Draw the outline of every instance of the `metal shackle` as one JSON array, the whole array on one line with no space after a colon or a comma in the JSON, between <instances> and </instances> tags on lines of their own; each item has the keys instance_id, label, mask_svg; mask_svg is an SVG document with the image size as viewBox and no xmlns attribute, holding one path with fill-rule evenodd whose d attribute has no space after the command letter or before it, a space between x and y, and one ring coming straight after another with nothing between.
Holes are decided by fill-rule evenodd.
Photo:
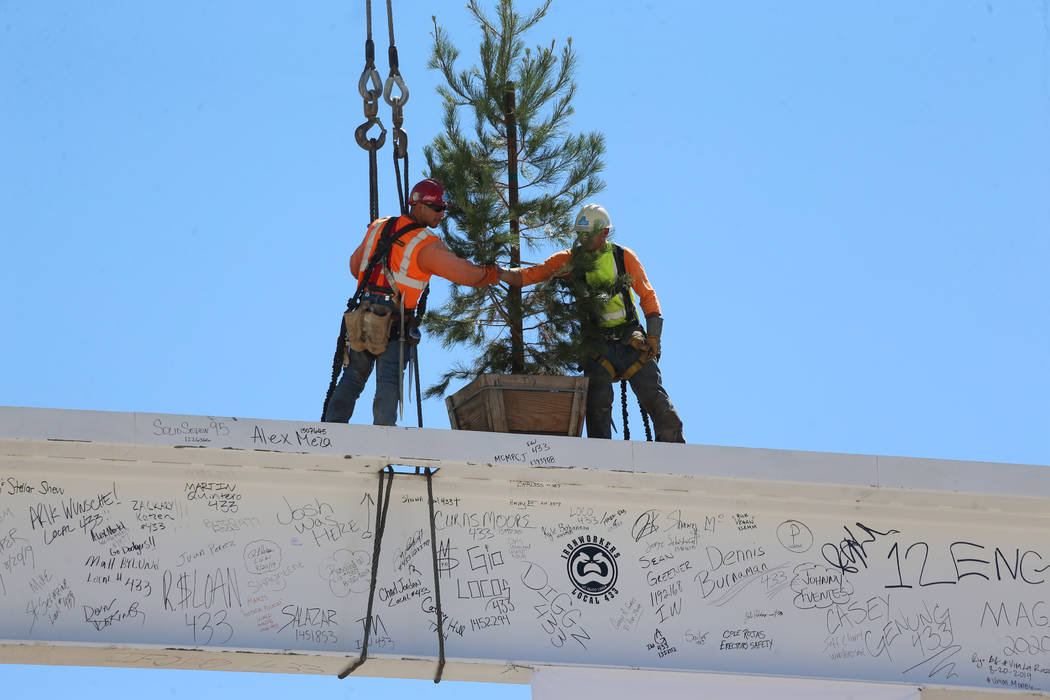
<instances>
[{"instance_id":1,"label":"metal shackle","mask_svg":"<svg viewBox=\"0 0 1050 700\"><path fill-rule=\"evenodd\" d=\"M409 91L400 74L392 71L388 77L385 84L383 93L385 101L392 106L399 105L403 107L408 101L409 97ZM399 97L392 97L391 94L395 83L402 93Z\"/></svg>"},{"instance_id":2,"label":"metal shackle","mask_svg":"<svg viewBox=\"0 0 1050 700\"><path fill-rule=\"evenodd\" d=\"M383 89L381 79L377 70L373 67L371 68L367 67L363 70L359 80L358 87L361 97L367 101L375 101ZM368 88L368 81L372 81L372 89Z\"/></svg>"}]
</instances>

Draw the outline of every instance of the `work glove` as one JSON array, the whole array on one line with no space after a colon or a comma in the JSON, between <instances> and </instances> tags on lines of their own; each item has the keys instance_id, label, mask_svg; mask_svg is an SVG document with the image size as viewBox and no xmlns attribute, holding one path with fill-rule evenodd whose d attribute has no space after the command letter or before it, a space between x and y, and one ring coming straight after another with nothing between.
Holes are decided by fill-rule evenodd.
<instances>
[{"instance_id":1,"label":"work glove","mask_svg":"<svg viewBox=\"0 0 1050 700\"><path fill-rule=\"evenodd\" d=\"M647 337L645 333L640 330L636 330L630 336L628 341L629 345L640 352L639 361L645 363L657 357L659 353L659 337Z\"/></svg>"},{"instance_id":2,"label":"work glove","mask_svg":"<svg viewBox=\"0 0 1050 700\"><path fill-rule=\"evenodd\" d=\"M633 331L628 340L628 344L635 349L643 352L649 349L648 342L645 333L640 330Z\"/></svg>"},{"instance_id":3,"label":"work glove","mask_svg":"<svg viewBox=\"0 0 1050 700\"><path fill-rule=\"evenodd\" d=\"M485 276L481 283L477 286L486 286L494 284L499 281L501 269L498 265L493 264L484 266Z\"/></svg>"},{"instance_id":4,"label":"work glove","mask_svg":"<svg viewBox=\"0 0 1050 700\"><path fill-rule=\"evenodd\" d=\"M648 347L652 359L659 361L661 354L661 347L660 338L662 334L663 322L663 318L658 315L646 316L646 320Z\"/></svg>"},{"instance_id":5,"label":"work glove","mask_svg":"<svg viewBox=\"0 0 1050 700\"><path fill-rule=\"evenodd\" d=\"M661 345L659 336L649 336L647 339L649 353L651 358L658 361L661 355Z\"/></svg>"},{"instance_id":6,"label":"work glove","mask_svg":"<svg viewBox=\"0 0 1050 700\"><path fill-rule=\"evenodd\" d=\"M497 265L498 273L498 280L512 287L522 287L522 275L520 269L504 268Z\"/></svg>"}]
</instances>

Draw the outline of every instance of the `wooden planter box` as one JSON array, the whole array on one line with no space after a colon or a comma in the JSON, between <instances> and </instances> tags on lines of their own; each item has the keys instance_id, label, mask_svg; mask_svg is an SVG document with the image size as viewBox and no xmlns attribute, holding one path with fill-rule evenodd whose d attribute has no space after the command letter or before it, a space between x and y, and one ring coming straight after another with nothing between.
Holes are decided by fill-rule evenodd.
<instances>
[{"instance_id":1,"label":"wooden planter box","mask_svg":"<svg viewBox=\"0 0 1050 700\"><path fill-rule=\"evenodd\" d=\"M489 374L480 376L465 387L446 398L451 427L459 430L577 436L581 435L585 421L587 377L504 375Z\"/></svg>"}]
</instances>

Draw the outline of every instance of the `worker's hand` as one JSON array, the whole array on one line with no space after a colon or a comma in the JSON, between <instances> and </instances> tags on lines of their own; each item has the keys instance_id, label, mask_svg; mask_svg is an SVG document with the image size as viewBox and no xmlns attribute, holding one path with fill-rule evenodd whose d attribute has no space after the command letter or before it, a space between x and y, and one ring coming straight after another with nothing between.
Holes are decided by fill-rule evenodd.
<instances>
[{"instance_id":1,"label":"worker's hand","mask_svg":"<svg viewBox=\"0 0 1050 700\"><path fill-rule=\"evenodd\" d=\"M664 323L662 317L656 314L653 314L646 317L646 326L648 349L651 359L658 361L661 355L661 347L660 340Z\"/></svg>"},{"instance_id":2,"label":"worker's hand","mask_svg":"<svg viewBox=\"0 0 1050 700\"><path fill-rule=\"evenodd\" d=\"M498 267L499 273L499 280L511 286L519 287L522 286L522 275L520 269L509 269Z\"/></svg>"},{"instance_id":3,"label":"worker's hand","mask_svg":"<svg viewBox=\"0 0 1050 700\"><path fill-rule=\"evenodd\" d=\"M660 352L660 340L659 336L648 336L640 330L636 330L631 335L628 342L631 346L639 351L639 360L643 363L659 358Z\"/></svg>"},{"instance_id":4,"label":"worker's hand","mask_svg":"<svg viewBox=\"0 0 1050 700\"><path fill-rule=\"evenodd\" d=\"M647 339L648 349L652 360L659 361L661 354L661 347L660 336L649 335Z\"/></svg>"},{"instance_id":5,"label":"worker's hand","mask_svg":"<svg viewBox=\"0 0 1050 700\"><path fill-rule=\"evenodd\" d=\"M500 269L498 265L493 264L491 265L486 265L482 268L485 272L485 276L478 286L486 286L495 284L499 279Z\"/></svg>"},{"instance_id":6,"label":"worker's hand","mask_svg":"<svg viewBox=\"0 0 1050 700\"><path fill-rule=\"evenodd\" d=\"M649 348L645 334L640 330L634 330L631 335L628 342L633 348L643 352L647 351Z\"/></svg>"}]
</instances>

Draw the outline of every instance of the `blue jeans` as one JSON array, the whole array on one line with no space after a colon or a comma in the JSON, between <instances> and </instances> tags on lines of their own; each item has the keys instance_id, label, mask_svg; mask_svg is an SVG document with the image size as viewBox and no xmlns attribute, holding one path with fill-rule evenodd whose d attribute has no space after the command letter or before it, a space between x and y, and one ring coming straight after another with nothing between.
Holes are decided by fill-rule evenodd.
<instances>
[{"instance_id":1,"label":"blue jeans","mask_svg":"<svg viewBox=\"0 0 1050 700\"><path fill-rule=\"evenodd\" d=\"M401 341L391 340L382 354L374 355L366 351L357 352L348 349L350 362L343 370L342 375L326 406L326 421L347 423L354 412L355 405L374 367L377 363L376 391L373 403L373 425L396 425L400 371L398 366L401 349ZM404 343L404 360L406 365L411 355L412 345Z\"/></svg>"},{"instance_id":2,"label":"blue jeans","mask_svg":"<svg viewBox=\"0 0 1050 700\"><path fill-rule=\"evenodd\" d=\"M662 385L662 376L656 361L652 360L643 365L628 381L643 407L653 420L656 441L684 443L682 422ZM588 358L584 365L584 373L589 378L586 411L587 434L589 438L611 438L612 412L614 390L610 373L594 359ZM640 351L621 341L610 340L605 342L602 354L620 375L640 357Z\"/></svg>"}]
</instances>

